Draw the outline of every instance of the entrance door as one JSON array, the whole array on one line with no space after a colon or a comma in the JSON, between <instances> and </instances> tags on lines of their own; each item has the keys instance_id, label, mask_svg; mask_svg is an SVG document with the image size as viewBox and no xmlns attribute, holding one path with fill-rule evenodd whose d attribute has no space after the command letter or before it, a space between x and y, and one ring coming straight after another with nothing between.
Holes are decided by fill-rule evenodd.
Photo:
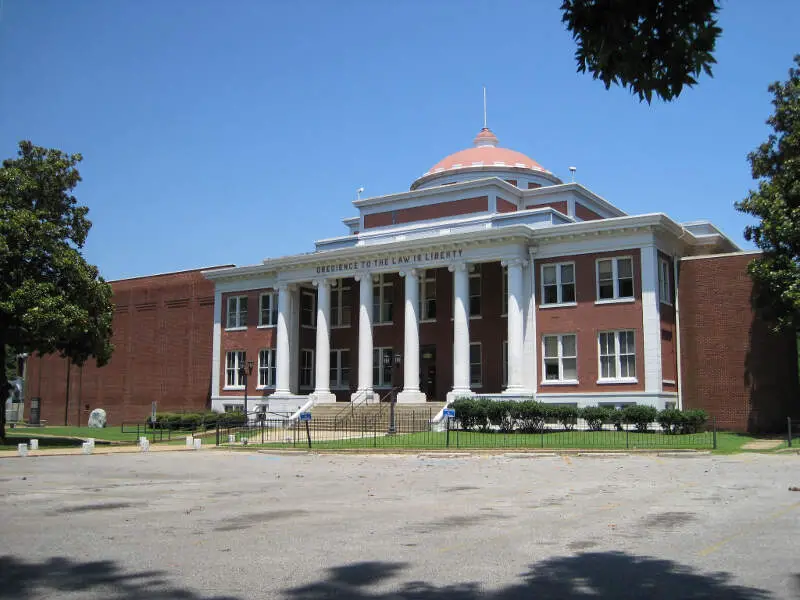
<instances>
[{"instance_id":1,"label":"entrance door","mask_svg":"<svg viewBox=\"0 0 800 600\"><path fill-rule=\"evenodd\" d=\"M439 392L437 388L436 363L436 347L433 345L420 346L420 390L425 393L428 401L437 401Z\"/></svg>"}]
</instances>

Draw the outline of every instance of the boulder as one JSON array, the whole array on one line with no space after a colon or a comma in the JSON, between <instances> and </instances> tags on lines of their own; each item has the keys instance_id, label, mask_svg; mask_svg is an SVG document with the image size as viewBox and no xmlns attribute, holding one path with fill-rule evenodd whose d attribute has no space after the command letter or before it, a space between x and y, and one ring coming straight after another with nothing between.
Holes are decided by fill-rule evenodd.
<instances>
[{"instance_id":1,"label":"boulder","mask_svg":"<svg viewBox=\"0 0 800 600\"><path fill-rule=\"evenodd\" d=\"M88 427L93 428L105 428L107 420L106 413L103 409L93 409L90 415L88 421Z\"/></svg>"}]
</instances>

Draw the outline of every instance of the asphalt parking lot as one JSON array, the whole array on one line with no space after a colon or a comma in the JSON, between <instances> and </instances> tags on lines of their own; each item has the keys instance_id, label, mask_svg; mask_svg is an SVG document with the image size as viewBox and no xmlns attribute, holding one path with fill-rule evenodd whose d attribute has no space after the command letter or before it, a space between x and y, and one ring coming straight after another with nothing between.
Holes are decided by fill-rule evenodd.
<instances>
[{"instance_id":1,"label":"asphalt parking lot","mask_svg":"<svg viewBox=\"0 0 800 600\"><path fill-rule=\"evenodd\" d=\"M800 493L787 490L800 482L800 455L703 456L690 458L648 456L586 457L291 455L203 451L195 452L0 459L0 599L29 600L42 598L154 600L245 599L309 599L531 600L542 598L722 598L729 600L800 597Z\"/></svg>"}]
</instances>

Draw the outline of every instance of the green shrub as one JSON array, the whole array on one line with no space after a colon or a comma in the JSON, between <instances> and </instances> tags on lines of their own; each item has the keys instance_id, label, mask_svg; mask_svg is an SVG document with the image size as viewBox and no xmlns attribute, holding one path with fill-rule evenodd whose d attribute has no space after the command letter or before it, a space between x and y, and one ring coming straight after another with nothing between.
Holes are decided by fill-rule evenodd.
<instances>
[{"instance_id":1,"label":"green shrub","mask_svg":"<svg viewBox=\"0 0 800 600\"><path fill-rule=\"evenodd\" d=\"M572 430L576 424L579 414L579 410L576 406L568 405L558 405L549 407L550 411L550 415L568 431Z\"/></svg>"},{"instance_id":2,"label":"green shrub","mask_svg":"<svg viewBox=\"0 0 800 600\"><path fill-rule=\"evenodd\" d=\"M697 433L705 431L707 430L708 414L702 409L693 409L691 410L683 411L682 433Z\"/></svg>"},{"instance_id":3,"label":"green shrub","mask_svg":"<svg viewBox=\"0 0 800 600\"><path fill-rule=\"evenodd\" d=\"M610 421L612 409L606 407L592 406L587 406L580 410L580 415L587 423L588 428L593 431L601 431L604 423Z\"/></svg>"},{"instance_id":4,"label":"green shrub","mask_svg":"<svg viewBox=\"0 0 800 600\"><path fill-rule=\"evenodd\" d=\"M666 409L659 412L657 420L663 431L668 434L676 434L683 430L685 421L685 415L679 410L673 408L671 409Z\"/></svg>"},{"instance_id":5,"label":"green shrub","mask_svg":"<svg viewBox=\"0 0 800 600\"><path fill-rule=\"evenodd\" d=\"M488 426L487 414L488 410L488 401L482 400L467 397L456 399L451 406L456 412L456 417L460 424L462 429L467 430L472 430L477 429L486 430Z\"/></svg>"},{"instance_id":6,"label":"green shrub","mask_svg":"<svg viewBox=\"0 0 800 600\"><path fill-rule=\"evenodd\" d=\"M508 433L514 430L515 420L512 416L511 411L513 402L509 401L489 401L487 407L487 417L490 424L498 428L502 432Z\"/></svg>"},{"instance_id":7,"label":"green shrub","mask_svg":"<svg viewBox=\"0 0 800 600\"><path fill-rule=\"evenodd\" d=\"M543 431L546 419L551 415L551 407L534 400L525 400L527 401L517 402L512 407L511 417L517 423L520 430L527 433L534 433Z\"/></svg>"},{"instance_id":8,"label":"green shrub","mask_svg":"<svg viewBox=\"0 0 800 600\"><path fill-rule=\"evenodd\" d=\"M647 432L650 424L656 420L658 416L658 411L655 407L646 405L631 405L624 408L622 412L624 421L635 426L636 430L640 432Z\"/></svg>"}]
</instances>

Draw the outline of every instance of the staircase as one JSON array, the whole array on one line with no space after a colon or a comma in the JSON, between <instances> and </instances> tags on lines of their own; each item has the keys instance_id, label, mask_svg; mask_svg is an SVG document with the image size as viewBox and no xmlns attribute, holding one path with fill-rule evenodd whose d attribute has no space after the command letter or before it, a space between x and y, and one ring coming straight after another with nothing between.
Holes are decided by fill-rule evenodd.
<instances>
[{"instance_id":1,"label":"staircase","mask_svg":"<svg viewBox=\"0 0 800 600\"><path fill-rule=\"evenodd\" d=\"M362 404L339 403L333 404L319 404L312 408L312 422L315 428L322 429L385 431L389 428L391 403L385 402L380 403ZM429 422L446 404L442 402L427 402L423 403L395 403L395 423L398 433L408 432L425 431L429 430Z\"/></svg>"}]
</instances>

